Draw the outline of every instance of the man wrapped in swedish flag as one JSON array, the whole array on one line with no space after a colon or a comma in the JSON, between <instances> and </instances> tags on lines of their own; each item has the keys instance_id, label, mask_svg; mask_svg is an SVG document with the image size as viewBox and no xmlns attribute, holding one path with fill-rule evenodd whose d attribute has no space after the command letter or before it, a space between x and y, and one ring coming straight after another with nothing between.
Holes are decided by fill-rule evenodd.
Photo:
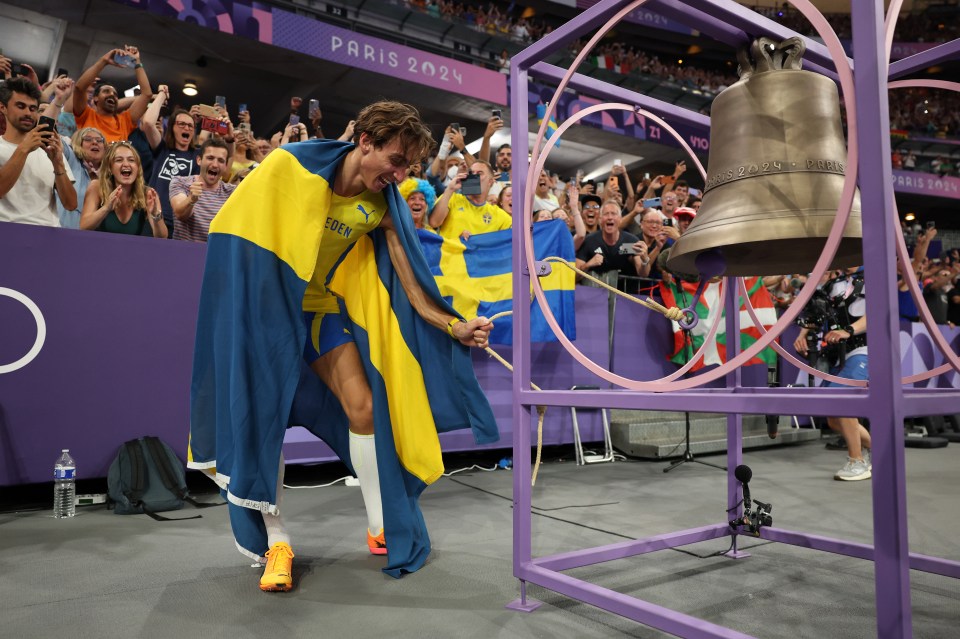
<instances>
[{"instance_id":1,"label":"man wrapped in swedish flag","mask_svg":"<svg viewBox=\"0 0 960 639\"><path fill-rule=\"evenodd\" d=\"M438 431L471 427L478 444L499 439L492 411L474 375L468 346L485 347L493 324L482 316L465 322L441 297L419 246L411 215L394 184L405 179L409 165L429 152L434 140L414 107L385 100L362 109L355 124L356 144L320 140L288 145L271 153L240 185L211 224L199 312L191 393L190 467L205 470L220 486L229 504L231 524L239 550L266 564L259 588L266 591L286 591L292 588L290 539L280 515L283 470L282 443L287 425L303 425L329 445L359 478L368 516L367 545L373 554L387 554L386 573L396 577L422 567L431 547L418 499L424 488L443 474Z\"/></svg>"}]
</instances>

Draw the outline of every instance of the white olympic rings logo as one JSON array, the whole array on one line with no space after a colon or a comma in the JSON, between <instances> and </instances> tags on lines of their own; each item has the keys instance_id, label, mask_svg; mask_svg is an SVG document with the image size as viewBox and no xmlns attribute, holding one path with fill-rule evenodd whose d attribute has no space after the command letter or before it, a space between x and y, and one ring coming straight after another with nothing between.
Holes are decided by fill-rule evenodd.
<instances>
[{"instance_id":1,"label":"white olympic rings logo","mask_svg":"<svg viewBox=\"0 0 960 639\"><path fill-rule=\"evenodd\" d=\"M30 311L33 316L37 326L37 336L35 342L29 351L21 358L9 364L0 364L0 374L10 373L24 367L28 364L35 358L42 348L46 337L46 324L42 313L37 305L28 297L20 292L8 288L0 287L0 296L4 296L9 297L20 302Z\"/></svg>"}]
</instances>

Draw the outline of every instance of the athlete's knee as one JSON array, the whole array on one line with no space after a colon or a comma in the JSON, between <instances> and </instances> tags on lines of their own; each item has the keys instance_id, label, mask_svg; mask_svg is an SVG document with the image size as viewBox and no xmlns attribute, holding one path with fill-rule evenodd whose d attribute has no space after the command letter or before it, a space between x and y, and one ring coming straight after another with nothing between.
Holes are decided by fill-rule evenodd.
<instances>
[{"instance_id":1,"label":"athlete's knee","mask_svg":"<svg viewBox=\"0 0 960 639\"><path fill-rule=\"evenodd\" d=\"M344 404L344 409L350 424L350 429L353 433L368 435L374 433L373 422L372 397L369 392L355 397L347 398Z\"/></svg>"}]
</instances>

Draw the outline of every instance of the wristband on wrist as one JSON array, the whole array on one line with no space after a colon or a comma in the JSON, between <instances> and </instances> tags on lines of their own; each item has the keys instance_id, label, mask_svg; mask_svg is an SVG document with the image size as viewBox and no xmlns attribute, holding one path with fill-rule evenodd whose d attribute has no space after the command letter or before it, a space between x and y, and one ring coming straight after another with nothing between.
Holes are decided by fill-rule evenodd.
<instances>
[{"instance_id":1,"label":"wristband on wrist","mask_svg":"<svg viewBox=\"0 0 960 639\"><path fill-rule=\"evenodd\" d=\"M848 325L843 328L844 331L848 333L851 337L855 335L855 333L854 329L852 325Z\"/></svg>"},{"instance_id":2,"label":"wristband on wrist","mask_svg":"<svg viewBox=\"0 0 960 639\"><path fill-rule=\"evenodd\" d=\"M163 214L160 213L156 214L150 214L151 218L156 222L160 221L162 215Z\"/></svg>"},{"instance_id":3,"label":"wristband on wrist","mask_svg":"<svg viewBox=\"0 0 960 639\"><path fill-rule=\"evenodd\" d=\"M464 320L454 317L447 324L446 329L449 336L454 339L458 339L454 336L453 328L456 324L465 322Z\"/></svg>"},{"instance_id":4,"label":"wristband on wrist","mask_svg":"<svg viewBox=\"0 0 960 639\"><path fill-rule=\"evenodd\" d=\"M143 68L143 64L138 62L134 66L135 69L139 69Z\"/></svg>"}]
</instances>

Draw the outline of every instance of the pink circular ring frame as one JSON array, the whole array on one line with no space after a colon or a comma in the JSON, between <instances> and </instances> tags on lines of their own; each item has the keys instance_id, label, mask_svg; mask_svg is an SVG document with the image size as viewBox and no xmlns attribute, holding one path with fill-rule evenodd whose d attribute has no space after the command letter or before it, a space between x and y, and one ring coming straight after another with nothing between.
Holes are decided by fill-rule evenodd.
<instances>
[{"instance_id":1,"label":"pink circular ring frame","mask_svg":"<svg viewBox=\"0 0 960 639\"><path fill-rule=\"evenodd\" d=\"M792 324L799 312L812 296L817 286L810 281L818 281L828 269L842 238L842 234L851 210L856 186L858 155L856 118L848 118L848 143L846 167L855 167L846 174L836 217L823 252L815 265L810 278L801 290L794 303L769 331L764 332L756 342L727 362L710 371L688 379L664 382L643 382L622 377L599 366L580 352L563 334L546 301L545 294L535 278L532 288L547 322L565 349L583 366L605 380L631 390L666 392L693 388L726 375L750 360ZM821 13L807 0L791 0L792 4L813 24L834 60L843 92L843 98L848 114L856 112L852 72L838 38ZM530 227L534 177L542 168L553 144L543 147L547 125L557 102L554 98L547 107L534 144L537 159L528 168L523 219L526 229ZM595 34L577 56L561 80L555 93L555 99L563 92L580 63L606 33L627 14L647 1L637 0L619 11ZM531 241L525 244L525 257L530 272L536 272Z\"/></svg>"}]
</instances>

